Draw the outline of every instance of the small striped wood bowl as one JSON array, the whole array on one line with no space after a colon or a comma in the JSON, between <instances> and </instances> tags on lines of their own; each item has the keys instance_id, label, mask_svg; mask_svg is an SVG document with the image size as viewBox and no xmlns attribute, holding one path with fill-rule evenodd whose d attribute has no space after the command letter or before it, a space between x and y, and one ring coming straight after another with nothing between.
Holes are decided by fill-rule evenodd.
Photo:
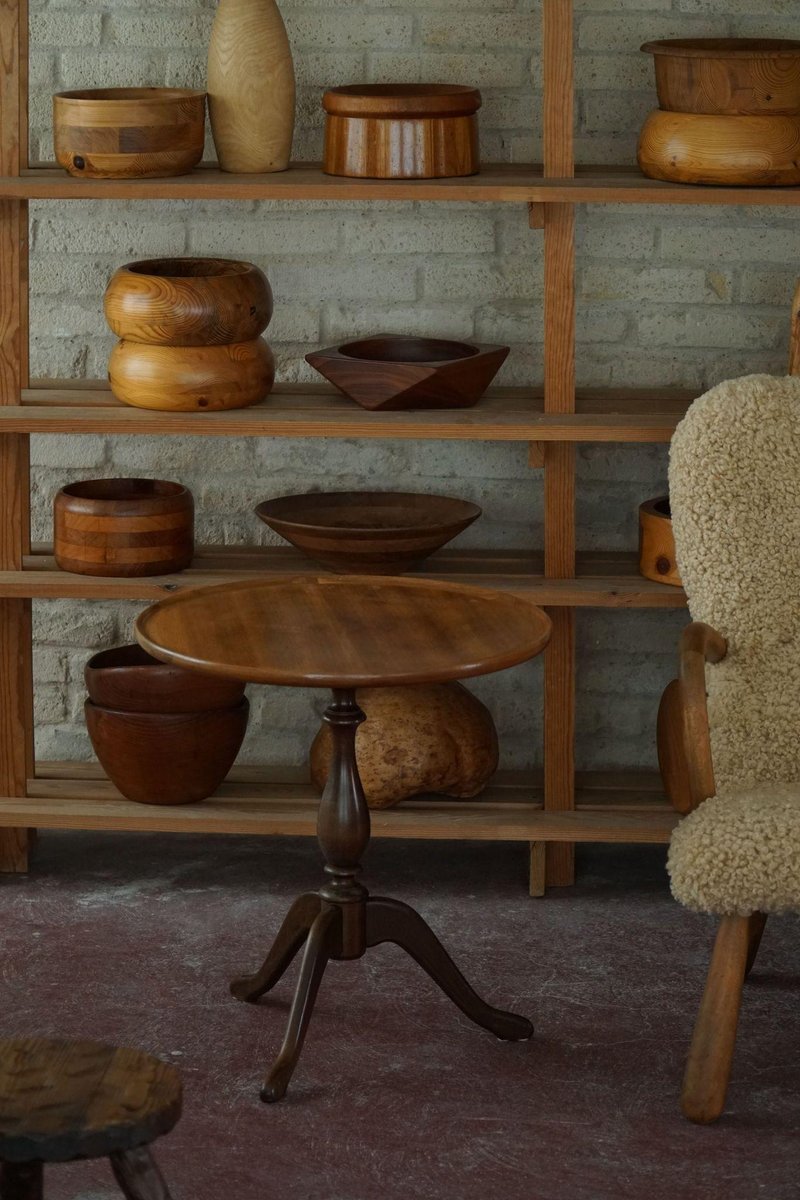
<instances>
[{"instance_id":1,"label":"small striped wood bowl","mask_svg":"<svg viewBox=\"0 0 800 1200\"><path fill-rule=\"evenodd\" d=\"M172 88L113 88L62 92L53 97L54 145L58 164L75 177L108 178L166 177L187 174L202 158L205 135L205 93L197 90Z\"/></svg>"},{"instance_id":2,"label":"small striped wood bowl","mask_svg":"<svg viewBox=\"0 0 800 1200\"><path fill-rule=\"evenodd\" d=\"M181 484L158 480L122 478L79 482L62 488L54 499L54 553L59 569L85 575L131 577L157 575L183 570L191 564L194 547L194 506L191 492Z\"/></svg>"}]
</instances>

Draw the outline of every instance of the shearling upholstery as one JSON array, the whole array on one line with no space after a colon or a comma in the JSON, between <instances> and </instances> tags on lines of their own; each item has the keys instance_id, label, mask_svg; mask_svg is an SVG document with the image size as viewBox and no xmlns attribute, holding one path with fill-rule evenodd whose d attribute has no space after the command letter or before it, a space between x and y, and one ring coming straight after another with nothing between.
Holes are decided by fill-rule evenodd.
<instances>
[{"instance_id":1,"label":"shearling upholstery","mask_svg":"<svg viewBox=\"0 0 800 1200\"><path fill-rule=\"evenodd\" d=\"M690 907L725 914L800 908L800 788L767 786L800 782L800 379L751 376L720 384L694 403L676 431L670 454L670 491L678 566L688 595L691 617L710 624L728 640L726 659L706 668L713 762L717 794L682 823L673 838L669 863L674 896Z\"/></svg>"}]
</instances>

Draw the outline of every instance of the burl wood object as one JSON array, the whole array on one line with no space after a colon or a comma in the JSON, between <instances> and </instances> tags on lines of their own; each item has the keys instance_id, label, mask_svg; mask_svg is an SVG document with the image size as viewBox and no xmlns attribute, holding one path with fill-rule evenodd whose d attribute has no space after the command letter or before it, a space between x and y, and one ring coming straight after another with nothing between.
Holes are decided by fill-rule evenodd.
<instances>
[{"instance_id":1,"label":"burl wood object","mask_svg":"<svg viewBox=\"0 0 800 1200\"><path fill-rule=\"evenodd\" d=\"M303 946L303 958L283 1046L264 1083L261 1098L269 1103L283 1097L298 1061L327 961L360 959L371 946L392 941L405 949L469 1018L504 1040L521 1040L532 1036L529 1020L491 1007L474 992L421 915L398 900L371 897L358 878L370 835L370 816L356 762L355 733L366 716L355 700L357 688L441 683L501 670L536 656L548 643L551 627L548 617L522 596L439 583L334 576L317 579L258 580L184 592L149 608L136 622L136 637L148 652L183 667L266 684L331 688L334 694L325 715L333 740L333 763L319 807L318 836L325 860L325 880L318 892L303 895L294 902L264 963L254 975L233 981L232 990L237 999L254 1002L275 986Z\"/></svg>"},{"instance_id":2,"label":"burl wood object","mask_svg":"<svg viewBox=\"0 0 800 1200\"><path fill-rule=\"evenodd\" d=\"M284 171L289 165L295 118L295 77L290 46L281 13L275 0L219 0L210 40L208 59L208 95L211 126L220 166L224 171L247 173Z\"/></svg>"},{"instance_id":3,"label":"burl wood object","mask_svg":"<svg viewBox=\"0 0 800 1200\"><path fill-rule=\"evenodd\" d=\"M337 572L385 575L399 574L412 569L463 531L481 515L480 507L468 501L435 495L387 492L328 492L285 496L262 502L254 511L268 526L311 558Z\"/></svg>"},{"instance_id":4,"label":"burl wood object","mask_svg":"<svg viewBox=\"0 0 800 1200\"><path fill-rule=\"evenodd\" d=\"M272 389L276 367L271 349L259 335L268 326L273 310L272 292L266 276L254 265L241 261L206 258L177 258L131 263L119 269L109 283L104 300L105 318L120 338L109 359L109 383L116 398L135 407L171 411L213 411L247 407L264 399Z\"/></svg>"},{"instance_id":5,"label":"burl wood object","mask_svg":"<svg viewBox=\"0 0 800 1200\"><path fill-rule=\"evenodd\" d=\"M181 484L167 481L132 478L81 481L64 487L57 493L54 503L54 553L57 564L62 570L85 575L135 577L163 574L182 570L190 565L194 551L194 506L191 492Z\"/></svg>"},{"instance_id":6,"label":"burl wood object","mask_svg":"<svg viewBox=\"0 0 800 1200\"><path fill-rule=\"evenodd\" d=\"M479 171L478 125L477 112L481 105L481 94L476 88L446 84L361 84L334 88L323 94L323 107L326 114L324 161L324 171L332 175L373 178L429 178L467 176Z\"/></svg>"},{"instance_id":7,"label":"burl wood object","mask_svg":"<svg viewBox=\"0 0 800 1200\"><path fill-rule=\"evenodd\" d=\"M664 110L687 113L727 115L797 115L800 111L800 42L786 39L700 38L651 41L644 44L641 50L654 56L659 105Z\"/></svg>"},{"instance_id":8,"label":"burl wood object","mask_svg":"<svg viewBox=\"0 0 800 1200\"><path fill-rule=\"evenodd\" d=\"M358 689L356 700L368 719L355 736L359 770L369 808L383 809L424 793L469 799L481 793L498 766L498 737L490 711L460 683L451 682L399 688ZM329 726L324 722L310 749L311 780L321 792L326 785L334 752L333 738Z\"/></svg>"},{"instance_id":9,"label":"burl wood object","mask_svg":"<svg viewBox=\"0 0 800 1200\"><path fill-rule=\"evenodd\" d=\"M0 1200L43 1200L43 1164L108 1157L120 1189L127 1200L170 1200L169 1192L148 1145L171 1130L181 1117L182 1087L177 1069L141 1051L84 1041L68 1041L33 1037L0 1042Z\"/></svg>"},{"instance_id":10,"label":"burl wood object","mask_svg":"<svg viewBox=\"0 0 800 1200\"><path fill-rule=\"evenodd\" d=\"M75 177L122 179L142 177L165 177L187 174L202 158L205 133L205 92L174 88L112 88L62 92L53 97L54 146L58 163Z\"/></svg>"},{"instance_id":11,"label":"burl wood object","mask_svg":"<svg viewBox=\"0 0 800 1200\"><path fill-rule=\"evenodd\" d=\"M442 339L380 335L327 348L306 355L306 361L341 391L366 409L378 411L464 408L475 405L488 387L509 354L509 347L468 343Z\"/></svg>"},{"instance_id":12,"label":"burl wood object","mask_svg":"<svg viewBox=\"0 0 800 1200\"><path fill-rule=\"evenodd\" d=\"M639 166L645 175L651 178L680 183L736 186L790 186L800 184L800 117L759 115L707 115L656 110L647 118L640 137L638 155Z\"/></svg>"},{"instance_id":13,"label":"burl wood object","mask_svg":"<svg viewBox=\"0 0 800 1200\"><path fill-rule=\"evenodd\" d=\"M662 496L644 502L639 509L640 538L639 543L639 570L644 577L659 582L675 586L682 586L677 566L669 497Z\"/></svg>"}]
</instances>

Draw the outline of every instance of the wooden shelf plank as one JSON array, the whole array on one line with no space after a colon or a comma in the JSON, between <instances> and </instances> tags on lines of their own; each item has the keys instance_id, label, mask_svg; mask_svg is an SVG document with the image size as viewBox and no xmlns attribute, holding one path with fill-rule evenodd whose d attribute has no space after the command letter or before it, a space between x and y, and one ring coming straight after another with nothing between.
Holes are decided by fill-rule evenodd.
<instances>
[{"instance_id":1,"label":"wooden shelf plank","mask_svg":"<svg viewBox=\"0 0 800 1200\"><path fill-rule=\"evenodd\" d=\"M681 589L653 582L638 575L636 554L595 552L579 555L577 579L544 579L542 555L532 552L445 550L432 557L421 571L410 573L421 577L519 592L533 597L543 606L626 608L684 608L685 596ZM321 569L294 549L281 547L232 547L210 546L199 548L191 568L177 574L137 578L86 576L61 571L47 551L26 556L23 571L0 571L0 598L126 600L153 601L184 589L233 582L257 575L318 575Z\"/></svg>"},{"instance_id":2,"label":"wooden shelf plank","mask_svg":"<svg viewBox=\"0 0 800 1200\"><path fill-rule=\"evenodd\" d=\"M604 204L611 203L646 204L779 206L800 204L800 187L732 187L671 183L647 179L634 164L618 166L586 166L578 167L574 178L552 178L542 181L535 189L534 202L581 204L587 203Z\"/></svg>"},{"instance_id":3,"label":"wooden shelf plank","mask_svg":"<svg viewBox=\"0 0 800 1200\"><path fill-rule=\"evenodd\" d=\"M49 381L47 385L24 390L22 404L0 407L0 433L151 434L166 435L376 438L471 441L668 443L678 422L697 393L689 389L589 389L578 392L576 413L544 412L541 388L493 388L474 409L370 413L330 389L308 385L281 385L263 403L244 409L213 413L156 412L119 404L101 381Z\"/></svg>"},{"instance_id":4,"label":"wooden shelf plank","mask_svg":"<svg viewBox=\"0 0 800 1200\"><path fill-rule=\"evenodd\" d=\"M124 800L94 764L39 764L27 798L0 798L0 826L34 825L40 828L156 832L313 836L316 831L317 793L298 770L284 772L252 767L236 768L217 794L199 804L173 807L143 805ZM465 802L437 797L415 799L390 810L372 812L373 836L441 840L667 842L677 818L651 780L627 790L619 774L605 780L596 774L583 780L594 786L579 788L576 811L568 813L544 813L536 776L499 775L478 799Z\"/></svg>"}]
</instances>

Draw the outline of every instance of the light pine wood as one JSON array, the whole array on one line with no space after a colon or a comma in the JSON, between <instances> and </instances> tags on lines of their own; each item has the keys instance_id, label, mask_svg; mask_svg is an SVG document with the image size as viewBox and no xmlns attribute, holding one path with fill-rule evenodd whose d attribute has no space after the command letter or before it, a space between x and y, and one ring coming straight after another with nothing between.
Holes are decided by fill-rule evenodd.
<instances>
[{"instance_id":1,"label":"light pine wood","mask_svg":"<svg viewBox=\"0 0 800 1200\"><path fill-rule=\"evenodd\" d=\"M799 282L793 298L790 337L790 351L788 371L792 376L800 375L800 284Z\"/></svg>"},{"instance_id":2,"label":"light pine wood","mask_svg":"<svg viewBox=\"0 0 800 1200\"><path fill-rule=\"evenodd\" d=\"M693 622L684 629L680 643L679 678L669 683L662 697L658 717L658 746L659 762L667 794L674 807L683 814L691 811L716 792L708 717L705 669L706 663L719 663L727 652L727 643L722 636L705 623Z\"/></svg>"},{"instance_id":3,"label":"light pine wood","mask_svg":"<svg viewBox=\"0 0 800 1200\"><path fill-rule=\"evenodd\" d=\"M536 898L540 898L546 894L546 859L547 843L543 841L529 842L529 896Z\"/></svg>"},{"instance_id":4,"label":"light pine wood","mask_svg":"<svg viewBox=\"0 0 800 1200\"><path fill-rule=\"evenodd\" d=\"M211 126L220 166L227 172L262 173L280 172L288 167L293 137L295 113L295 77L291 51L284 23L276 0L220 0L212 29L208 57L208 97Z\"/></svg>"},{"instance_id":5,"label":"light pine wood","mask_svg":"<svg viewBox=\"0 0 800 1200\"><path fill-rule=\"evenodd\" d=\"M652 498L640 505L639 514L640 548L639 552L641 573L646 578L673 586L681 587L681 580L676 561L675 545L668 496Z\"/></svg>"},{"instance_id":6,"label":"light pine wood","mask_svg":"<svg viewBox=\"0 0 800 1200\"><path fill-rule=\"evenodd\" d=\"M196 413L244 408L263 400L269 395L274 381L275 363L270 346L258 336L250 341L228 345L188 346L147 345L129 341L119 341L113 349L109 361L109 382L114 396L124 403L138 408Z\"/></svg>"},{"instance_id":7,"label":"light pine wood","mask_svg":"<svg viewBox=\"0 0 800 1200\"><path fill-rule=\"evenodd\" d=\"M796 186L800 181L800 116L720 116L665 112L657 109L647 118L639 139L638 160L641 171L650 178L688 184L759 186Z\"/></svg>"},{"instance_id":8,"label":"light pine wood","mask_svg":"<svg viewBox=\"0 0 800 1200\"><path fill-rule=\"evenodd\" d=\"M641 50L654 55L660 109L676 112L739 115L751 114L796 115L800 110L800 42L784 39L730 38L696 38L647 42Z\"/></svg>"}]
</instances>

